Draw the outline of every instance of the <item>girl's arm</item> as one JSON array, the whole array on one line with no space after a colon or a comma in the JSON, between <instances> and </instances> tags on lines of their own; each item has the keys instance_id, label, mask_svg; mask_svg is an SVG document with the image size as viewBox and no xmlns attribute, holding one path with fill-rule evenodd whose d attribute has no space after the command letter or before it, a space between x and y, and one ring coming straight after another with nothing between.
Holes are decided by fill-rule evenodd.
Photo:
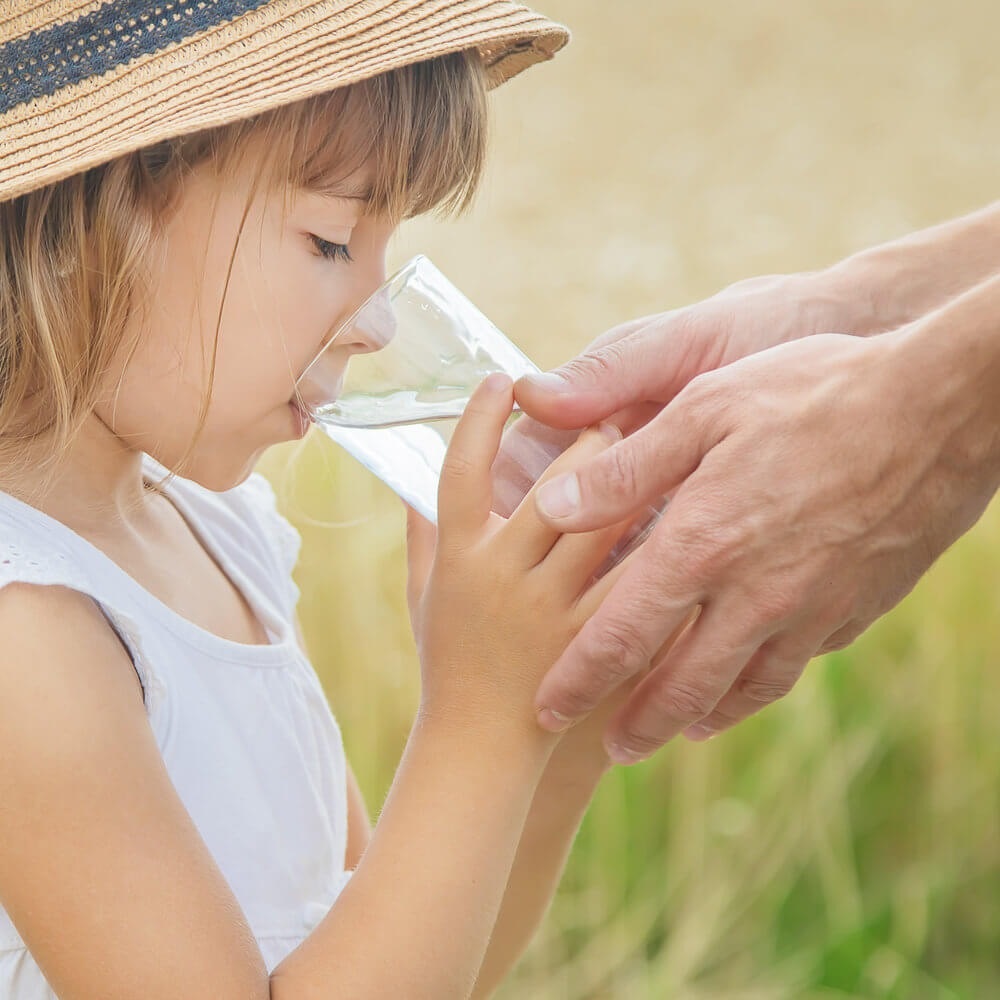
<instances>
[{"instance_id":1,"label":"girl's arm","mask_svg":"<svg viewBox=\"0 0 1000 1000\"><path fill-rule=\"evenodd\" d=\"M417 725L373 839L340 899L312 935L269 977L245 917L171 785L148 724L132 665L94 606L74 592L48 593L55 588L11 587L0 592L0 627L5 631L0 677L0 900L60 1000L177 1000L291 1000L405 997L444 1000L468 996L481 963L531 797L551 746L527 718L523 730L499 722L423 718Z\"/></svg>"},{"instance_id":2,"label":"girl's arm","mask_svg":"<svg viewBox=\"0 0 1000 1000\"><path fill-rule=\"evenodd\" d=\"M265 964L243 914L173 786L148 723L138 680L127 653L92 600L66 588L12 584L0 590L0 863L0 901L60 1000L165 998L268 1000Z\"/></svg>"},{"instance_id":3,"label":"girl's arm","mask_svg":"<svg viewBox=\"0 0 1000 1000\"><path fill-rule=\"evenodd\" d=\"M423 606L422 664L424 683L420 712L380 820L347 888L315 931L269 976L242 912L170 782L145 715L138 683L125 651L91 600L61 588L10 586L0 594L0 900L61 1000L101 998L276 1000L407 997L447 1000L471 995L495 923L533 796L558 739L536 727L531 702L540 674L600 601L600 587L578 596L606 540L577 536L568 544L536 520L531 502L506 522L490 514L489 466L513 400L510 383L477 394L453 439L442 487L441 538Z\"/></svg>"},{"instance_id":4,"label":"girl's arm","mask_svg":"<svg viewBox=\"0 0 1000 1000\"><path fill-rule=\"evenodd\" d=\"M345 862L345 868L350 871L356 868L371 838L372 826L364 798L353 771L348 763L347 768L347 840Z\"/></svg>"},{"instance_id":5,"label":"girl's arm","mask_svg":"<svg viewBox=\"0 0 1000 1000\"><path fill-rule=\"evenodd\" d=\"M533 798L506 887L498 917L473 994L477 998L490 996L529 944L546 913L559 882L578 829L598 785L611 766L602 743L602 732L613 711L622 704L633 685L629 684L561 739L549 760ZM355 869L371 837L370 813L349 762L347 766L348 838L345 867ZM416 526L411 525L411 540Z\"/></svg>"},{"instance_id":6,"label":"girl's arm","mask_svg":"<svg viewBox=\"0 0 1000 1000\"><path fill-rule=\"evenodd\" d=\"M578 829L600 780L611 766L601 742L602 725L592 725L593 715L559 743L544 772L532 802L504 894L499 914L473 994L477 998L490 996L532 940L552 900ZM345 868L355 869L370 840L372 829L366 802L349 764L347 769L348 835Z\"/></svg>"},{"instance_id":7,"label":"girl's arm","mask_svg":"<svg viewBox=\"0 0 1000 1000\"><path fill-rule=\"evenodd\" d=\"M514 965L536 933L550 905L580 825L603 776L613 767L603 746L603 732L612 715L622 706L641 677L636 677L624 684L592 713L563 736L552 755L533 799L498 919L476 987L474 998L488 998Z\"/></svg>"},{"instance_id":8,"label":"girl's arm","mask_svg":"<svg viewBox=\"0 0 1000 1000\"><path fill-rule=\"evenodd\" d=\"M611 719L626 703L631 693L647 674L643 673L627 680L588 716L568 730L554 750L535 794L515 860L501 909L476 986L475 999L489 997L526 948L543 920L559 882L575 837L589 805L603 777L612 767L603 744L603 735ZM661 656L687 627L685 622L660 650Z\"/></svg>"},{"instance_id":9,"label":"girl's arm","mask_svg":"<svg viewBox=\"0 0 1000 1000\"><path fill-rule=\"evenodd\" d=\"M528 501L507 521L491 513L492 491L490 471L513 400L509 378L490 378L473 398L453 437L442 473L438 538L424 595L415 611L423 681L420 709L392 788L361 862L337 904L313 933L272 975L272 995L278 999L329 996L329 983L337 982L349 997L396 996L434 1000L471 995L495 925L535 791L558 739L536 726L531 702L538 677L593 611L611 583L610 576L588 591L585 587L620 529L567 538L545 527ZM577 461L608 443L592 434L564 462ZM372 953L372 933L378 933L380 962L374 967L356 957Z\"/></svg>"}]
</instances>

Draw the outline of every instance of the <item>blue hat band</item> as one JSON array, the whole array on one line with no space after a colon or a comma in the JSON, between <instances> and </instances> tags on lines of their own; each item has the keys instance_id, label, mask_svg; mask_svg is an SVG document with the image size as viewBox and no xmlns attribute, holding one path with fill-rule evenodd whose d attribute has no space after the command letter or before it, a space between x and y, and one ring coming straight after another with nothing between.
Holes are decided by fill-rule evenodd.
<instances>
[{"instance_id":1,"label":"blue hat band","mask_svg":"<svg viewBox=\"0 0 1000 1000\"><path fill-rule=\"evenodd\" d=\"M111 0L91 13L0 44L0 114L36 98L48 96L91 77L97 77L139 58L156 52L266 5L270 0L169 0L151 5L131 0Z\"/></svg>"}]
</instances>

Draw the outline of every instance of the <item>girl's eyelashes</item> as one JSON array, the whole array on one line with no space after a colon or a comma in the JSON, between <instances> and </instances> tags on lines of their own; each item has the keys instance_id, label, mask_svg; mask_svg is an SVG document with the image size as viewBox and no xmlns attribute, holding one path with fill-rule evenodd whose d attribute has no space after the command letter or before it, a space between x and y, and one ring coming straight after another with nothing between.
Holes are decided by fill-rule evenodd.
<instances>
[{"instance_id":1,"label":"girl's eyelashes","mask_svg":"<svg viewBox=\"0 0 1000 1000\"><path fill-rule=\"evenodd\" d=\"M329 241L315 235L311 235L310 238L321 256L331 260L338 260L349 263L353 259L346 244L340 244Z\"/></svg>"}]
</instances>

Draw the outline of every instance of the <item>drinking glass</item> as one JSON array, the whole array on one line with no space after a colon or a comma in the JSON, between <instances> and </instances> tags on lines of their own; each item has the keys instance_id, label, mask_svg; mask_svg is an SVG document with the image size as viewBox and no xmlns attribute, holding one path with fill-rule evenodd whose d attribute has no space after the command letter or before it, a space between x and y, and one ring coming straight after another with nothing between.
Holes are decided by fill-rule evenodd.
<instances>
[{"instance_id":1,"label":"drinking glass","mask_svg":"<svg viewBox=\"0 0 1000 1000\"><path fill-rule=\"evenodd\" d=\"M298 400L309 417L327 434L426 518L436 523L438 478L449 438L473 391L489 373L500 371L515 379L540 369L492 324L424 255L413 258L381 286L331 337L297 382ZM579 436L580 430L561 430L542 425L514 411L494 466L494 511L508 517L548 466ZM627 528L608 559L611 566L641 542L655 524L661 508L650 507Z\"/></svg>"}]
</instances>

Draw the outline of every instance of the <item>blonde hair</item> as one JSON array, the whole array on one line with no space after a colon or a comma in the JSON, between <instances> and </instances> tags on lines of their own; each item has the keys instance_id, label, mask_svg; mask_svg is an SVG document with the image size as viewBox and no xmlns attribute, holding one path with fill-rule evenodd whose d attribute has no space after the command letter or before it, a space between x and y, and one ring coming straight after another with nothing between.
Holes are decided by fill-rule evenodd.
<instances>
[{"instance_id":1,"label":"blonde hair","mask_svg":"<svg viewBox=\"0 0 1000 1000\"><path fill-rule=\"evenodd\" d=\"M429 211L456 212L466 208L479 182L485 158L487 123L485 74L476 52L462 52L399 68L361 82L236 123L157 144L0 205L0 480L57 463L98 401L100 386L117 357L131 358L141 332L127 344L128 331L139 331L147 297L144 277L161 223L168 217L188 170L206 164L221 173L252 148L261 162L257 186L316 189L330 188L365 166L374 170L367 209L396 221ZM205 398L199 428L208 410Z\"/></svg>"}]
</instances>

